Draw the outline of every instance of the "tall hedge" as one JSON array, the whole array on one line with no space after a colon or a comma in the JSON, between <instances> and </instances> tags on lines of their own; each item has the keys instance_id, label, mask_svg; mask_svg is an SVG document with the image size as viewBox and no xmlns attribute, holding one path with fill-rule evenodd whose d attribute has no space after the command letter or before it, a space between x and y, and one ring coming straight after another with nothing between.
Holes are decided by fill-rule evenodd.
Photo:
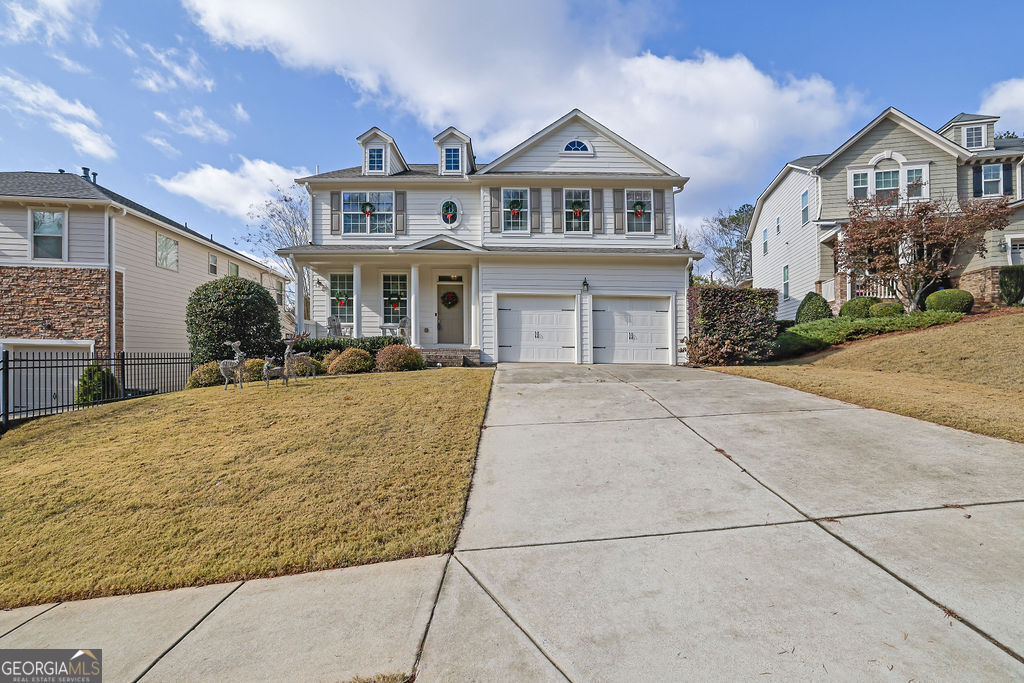
<instances>
[{"instance_id":1,"label":"tall hedge","mask_svg":"<svg viewBox=\"0 0 1024 683\"><path fill-rule=\"evenodd\" d=\"M188 340L195 364L232 358L234 353L224 342L241 341L241 350L250 358L259 358L276 352L281 336L277 304L268 290L257 282L235 276L227 276L200 285L191 293L186 308L186 321Z\"/></svg>"},{"instance_id":2,"label":"tall hedge","mask_svg":"<svg viewBox=\"0 0 1024 683\"><path fill-rule=\"evenodd\" d=\"M778 292L773 289L745 289L713 285L692 287L688 292L690 335L686 345L690 362L702 364L734 364L749 360L760 360L769 357L777 331Z\"/></svg>"},{"instance_id":3,"label":"tall hedge","mask_svg":"<svg viewBox=\"0 0 1024 683\"><path fill-rule=\"evenodd\" d=\"M1004 304L1011 305L1021 304L1024 299L1024 265L1003 266L999 272L999 277L1000 295Z\"/></svg>"}]
</instances>

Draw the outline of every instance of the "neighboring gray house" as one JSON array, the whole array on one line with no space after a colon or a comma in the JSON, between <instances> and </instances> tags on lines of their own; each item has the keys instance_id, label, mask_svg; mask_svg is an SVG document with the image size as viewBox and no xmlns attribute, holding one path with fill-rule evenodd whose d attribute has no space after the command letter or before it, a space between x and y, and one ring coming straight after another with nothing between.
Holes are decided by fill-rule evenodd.
<instances>
[{"instance_id":1,"label":"neighboring gray house","mask_svg":"<svg viewBox=\"0 0 1024 683\"><path fill-rule=\"evenodd\" d=\"M849 200L888 191L899 197L898 202L952 195L962 199L1008 197L1015 210L1009 228L986 233L987 255L968 258L955 278L957 286L972 292L978 300L998 302L998 270L1002 265L1024 263L1024 202L1022 170L1024 139L994 139L997 117L962 113L934 131L891 106L831 153L799 157L786 165L758 198L747 237L751 241L753 286L775 288L780 292L779 319L792 319L803 296L812 290L820 293L837 309L852 296L869 294L886 298L887 292L854 281L836 268L834 249L842 224L849 218Z\"/></svg>"}]
</instances>

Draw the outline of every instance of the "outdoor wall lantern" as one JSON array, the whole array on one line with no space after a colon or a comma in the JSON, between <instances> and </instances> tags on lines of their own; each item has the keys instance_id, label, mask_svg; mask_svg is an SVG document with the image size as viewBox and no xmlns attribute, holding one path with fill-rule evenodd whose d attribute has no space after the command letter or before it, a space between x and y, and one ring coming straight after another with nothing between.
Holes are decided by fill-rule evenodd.
<instances>
[{"instance_id":1,"label":"outdoor wall lantern","mask_svg":"<svg viewBox=\"0 0 1024 683\"><path fill-rule=\"evenodd\" d=\"M583 293L585 293L589 292L589 284L586 278L584 278L581 288Z\"/></svg>"},{"instance_id":2,"label":"outdoor wall lantern","mask_svg":"<svg viewBox=\"0 0 1024 683\"><path fill-rule=\"evenodd\" d=\"M1001 241L999 245L1000 252L1005 253L1008 251L1008 247L1006 242L1005 241Z\"/></svg>"}]
</instances>

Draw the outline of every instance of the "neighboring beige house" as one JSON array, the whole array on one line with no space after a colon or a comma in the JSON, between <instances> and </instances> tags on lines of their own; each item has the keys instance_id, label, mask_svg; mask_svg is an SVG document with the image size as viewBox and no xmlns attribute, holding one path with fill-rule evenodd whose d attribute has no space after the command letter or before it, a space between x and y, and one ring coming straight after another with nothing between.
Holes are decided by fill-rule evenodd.
<instances>
[{"instance_id":1,"label":"neighboring beige house","mask_svg":"<svg viewBox=\"0 0 1024 683\"><path fill-rule=\"evenodd\" d=\"M82 174L33 172L0 172L0 348L16 352L92 351L105 356L117 352L187 352L185 309L188 296L197 285L225 275L237 275L263 284L275 298L284 321L285 277L260 263L99 185L85 168Z\"/></svg>"},{"instance_id":2,"label":"neighboring beige house","mask_svg":"<svg viewBox=\"0 0 1024 683\"><path fill-rule=\"evenodd\" d=\"M579 363L682 363L679 340L686 336L688 272L699 253L679 248L674 244L674 198L688 180L577 109L572 111L485 166L476 162L470 137L451 126L433 138L437 157L427 164L407 164L395 140L376 127L358 137L361 165L298 179L311 197L312 243L278 251L315 272L309 319L297 319L297 328L318 334L377 335L407 326L411 343L433 362L533 361Z\"/></svg>"},{"instance_id":3,"label":"neighboring beige house","mask_svg":"<svg viewBox=\"0 0 1024 683\"><path fill-rule=\"evenodd\" d=\"M853 281L835 266L834 250L843 223L849 218L849 200L890 192L896 201L914 201L919 198L957 197L961 200L1008 197L1016 210L1007 229L986 232L987 255L971 255L952 283L969 291L980 301L999 302L998 273L1000 266L1024 263L1024 170L1024 139L995 139L997 117L961 113L935 131L894 108L887 109L832 153L799 157L785 166L758 199L746 238L751 242L753 286L774 288L780 291L779 318L792 319L804 294L819 291L837 310L850 297L860 295L890 296L884 290Z\"/></svg>"}]
</instances>

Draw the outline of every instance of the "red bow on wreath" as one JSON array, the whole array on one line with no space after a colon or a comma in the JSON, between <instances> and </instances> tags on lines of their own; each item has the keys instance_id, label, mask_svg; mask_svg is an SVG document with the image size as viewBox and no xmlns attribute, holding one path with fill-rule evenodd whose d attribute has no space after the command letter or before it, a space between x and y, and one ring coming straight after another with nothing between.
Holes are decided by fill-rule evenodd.
<instances>
[{"instance_id":1,"label":"red bow on wreath","mask_svg":"<svg viewBox=\"0 0 1024 683\"><path fill-rule=\"evenodd\" d=\"M519 199L514 199L509 202L509 209L513 217L517 216L519 211L522 207L522 203Z\"/></svg>"},{"instance_id":2,"label":"red bow on wreath","mask_svg":"<svg viewBox=\"0 0 1024 683\"><path fill-rule=\"evenodd\" d=\"M642 201L638 201L633 204L633 209L635 213L638 218L642 217L645 211L645 203Z\"/></svg>"},{"instance_id":3,"label":"red bow on wreath","mask_svg":"<svg viewBox=\"0 0 1024 683\"><path fill-rule=\"evenodd\" d=\"M398 309L399 307L399 303L397 302L393 302L392 304L392 308L394 309Z\"/></svg>"},{"instance_id":4,"label":"red bow on wreath","mask_svg":"<svg viewBox=\"0 0 1024 683\"><path fill-rule=\"evenodd\" d=\"M582 201L577 200L572 202L570 206L571 210L573 211L574 217L581 217L581 212L585 207Z\"/></svg>"},{"instance_id":5,"label":"red bow on wreath","mask_svg":"<svg viewBox=\"0 0 1024 683\"><path fill-rule=\"evenodd\" d=\"M375 210L375 206L370 202L365 202L360 206L361 210L368 219Z\"/></svg>"}]
</instances>

